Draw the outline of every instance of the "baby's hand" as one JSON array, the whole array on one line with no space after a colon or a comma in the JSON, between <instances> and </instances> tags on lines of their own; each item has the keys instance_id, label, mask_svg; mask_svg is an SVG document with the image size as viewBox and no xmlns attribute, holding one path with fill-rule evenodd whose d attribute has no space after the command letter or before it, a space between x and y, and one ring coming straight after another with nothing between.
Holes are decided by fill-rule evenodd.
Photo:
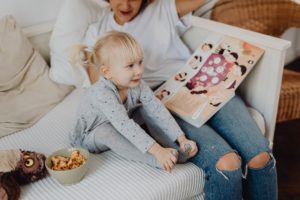
<instances>
[{"instance_id":1,"label":"baby's hand","mask_svg":"<svg viewBox=\"0 0 300 200\"><path fill-rule=\"evenodd\" d=\"M159 162L160 162L161 166L163 166L166 171L171 172L171 171L175 165L177 161L178 153L176 149L170 148L160 148L155 155L154 155Z\"/></svg>"}]
</instances>

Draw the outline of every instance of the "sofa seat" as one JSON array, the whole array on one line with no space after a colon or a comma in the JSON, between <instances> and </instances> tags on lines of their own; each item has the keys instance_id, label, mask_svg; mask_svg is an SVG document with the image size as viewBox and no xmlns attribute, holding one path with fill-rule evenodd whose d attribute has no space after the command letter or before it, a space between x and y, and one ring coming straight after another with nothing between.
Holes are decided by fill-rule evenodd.
<instances>
[{"instance_id":1,"label":"sofa seat","mask_svg":"<svg viewBox=\"0 0 300 200\"><path fill-rule=\"evenodd\" d=\"M40 199L70 199L77 200L81 199L118 200L122 199L135 200L147 199L152 200L190 200L203 199L204 175L203 171L191 163L185 164L178 164L170 174L162 170L153 168L145 164L129 161L122 158L110 151L99 154L91 154L91 161L89 170L84 179L80 182L74 185L68 186L62 186L56 180L50 176L41 180L22 187L21 198L25 200ZM52 110L43 117L40 121L30 128L5 137L0 138L0 149L11 149L18 148L26 150L31 150L44 153L47 156L58 149L69 146L69 142L68 135L75 118L75 114L82 90L75 90Z\"/></svg>"}]
</instances>

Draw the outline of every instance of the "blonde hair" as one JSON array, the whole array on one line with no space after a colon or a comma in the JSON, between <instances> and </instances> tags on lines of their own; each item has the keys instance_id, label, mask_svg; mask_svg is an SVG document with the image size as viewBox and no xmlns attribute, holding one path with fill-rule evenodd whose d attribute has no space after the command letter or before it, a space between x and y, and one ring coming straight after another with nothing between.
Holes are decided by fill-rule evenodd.
<instances>
[{"instance_id":1,"label":"blonde hair","mask_svg":"<svg viewBox=\"0 0 300 200\"><path fill-rule=\"evenodd\" d=\"M88 49L87 45L81 44L76 46L73 55L73 62L81 64L85 66L91 66L100 67L103 65L110 66L117 61L121 60L125 60L131 63L141 60L143 57L143 51L141 47L135 39L130 35L124 32L112 31L107 33L102 37L97 40L92 49Z\"/></svg>"}]
</instances>

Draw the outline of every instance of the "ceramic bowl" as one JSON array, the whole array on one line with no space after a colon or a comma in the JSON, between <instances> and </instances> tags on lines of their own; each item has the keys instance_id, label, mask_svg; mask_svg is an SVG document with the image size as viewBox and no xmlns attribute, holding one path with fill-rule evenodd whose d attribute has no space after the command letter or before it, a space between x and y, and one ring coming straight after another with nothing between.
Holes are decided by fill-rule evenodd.
<instances>
[{"instance_id":1,"label":"ceramic bowl","mask_svg":"<svg viewBox=\"0 0 300 200\"><path fill-rule=\"evenodd\" d=\"M64 148L56 151L47 157L46 162L46 167L50 175L56 179L57 181L63 185L71 185L79 182L82 180L88 169L89 161L89 152L83 148L79 148L75 147L77 148ZM51 158L54 156L59 156L70 157L72 152L75 150L77 150L86 158L86 162L78 167L72 169L64 170L54 170L52 169L52 165Z\"/></svg>"}]
</instances>

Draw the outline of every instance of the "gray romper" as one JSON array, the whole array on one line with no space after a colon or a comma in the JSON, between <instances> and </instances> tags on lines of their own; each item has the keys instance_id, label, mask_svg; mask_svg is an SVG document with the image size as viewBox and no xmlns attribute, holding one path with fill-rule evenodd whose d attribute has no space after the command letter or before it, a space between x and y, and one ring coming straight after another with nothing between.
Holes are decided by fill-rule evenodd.
<instances>
[{"instance_id":1,"label":"gray romper","mask_svg":"<svg viewBox=\"0 0 300 200\"><path fill-rule=\"evenodd\" d=\"M160 101L154 95L151 89L143 81L138 87L129 89L126 102L123 104L120 99L116 86L110 81L101 76L99 81L86 90L83 94L78 110L76 123L70 135L70 138L72 146L80 146L85 148L92 152L101 152L110 149L124 158L145 163L155 167L161 167L157 160L148 151L156 141L165 147L170 147L178 149L178 145L175 142L179 135L184 134L172 116ZM145 123L150 131L147 133L139 124Z\"/></svg>"}]
</instances>

